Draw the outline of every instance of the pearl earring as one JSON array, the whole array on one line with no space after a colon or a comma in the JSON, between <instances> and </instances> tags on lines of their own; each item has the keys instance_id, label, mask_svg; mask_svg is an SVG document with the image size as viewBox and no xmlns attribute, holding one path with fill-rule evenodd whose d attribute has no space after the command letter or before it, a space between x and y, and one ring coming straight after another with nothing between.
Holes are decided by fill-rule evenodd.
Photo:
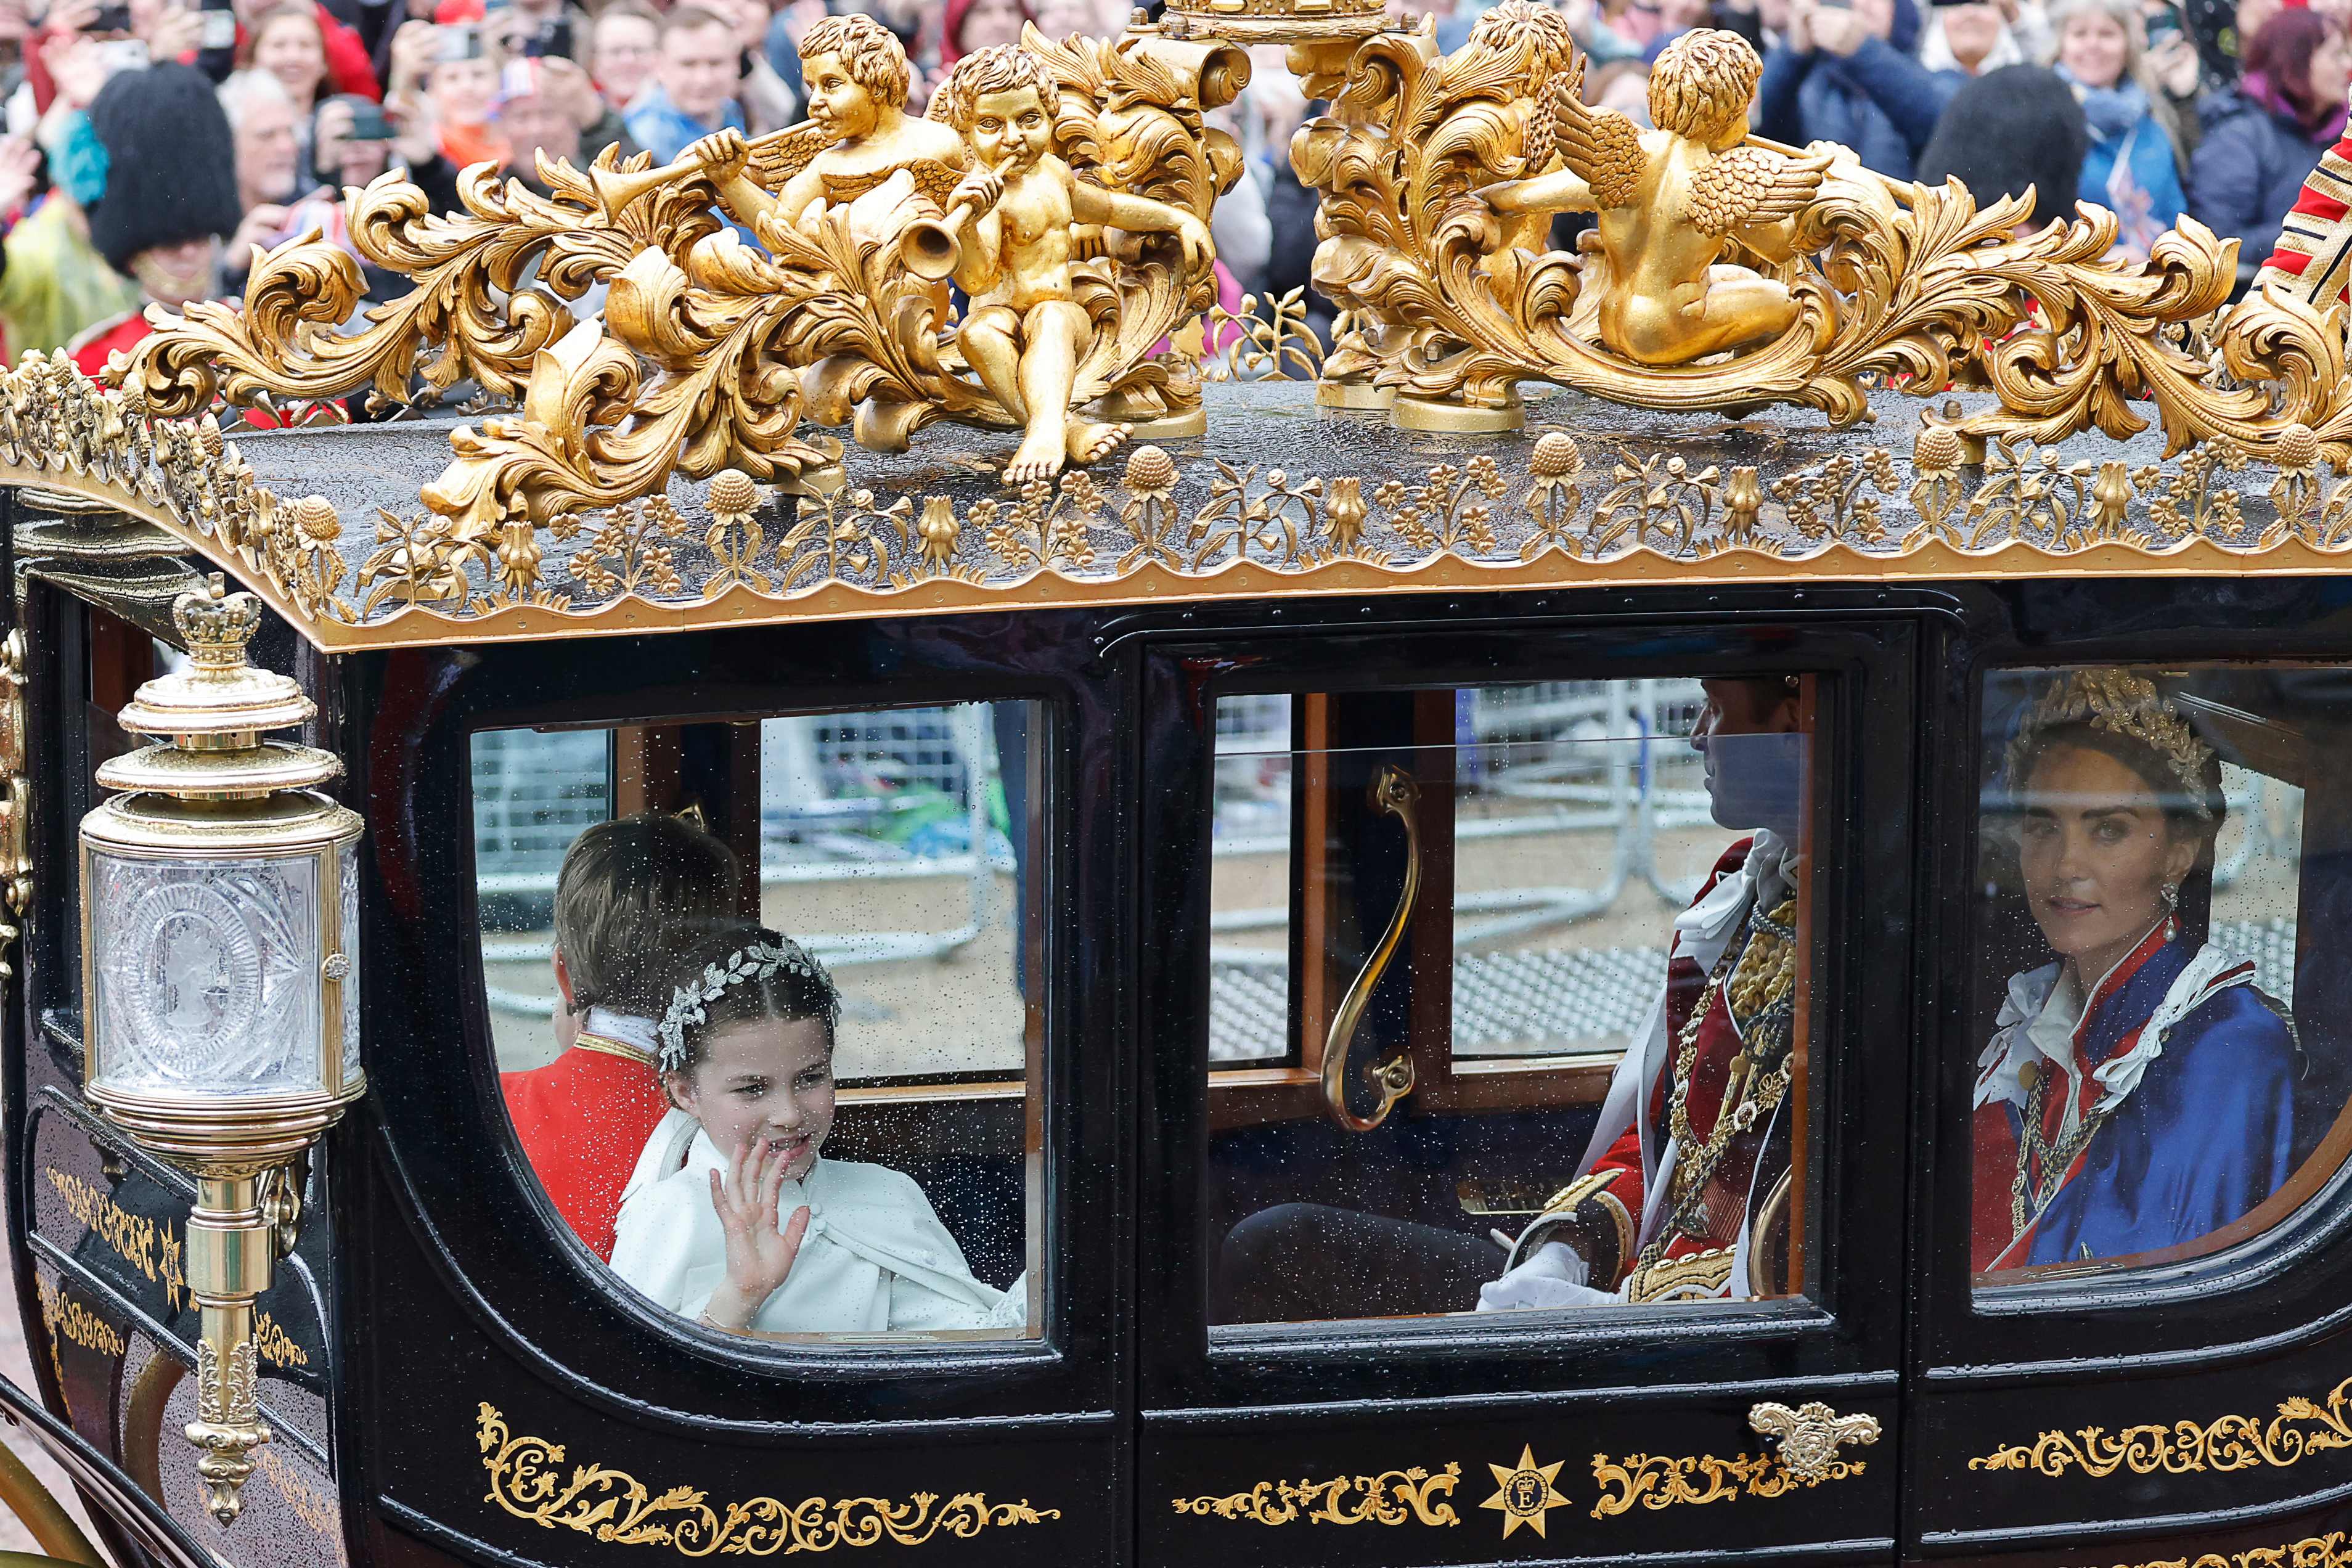
<instances>
[{"instance_id":1,"label":"pearl earring","mask_svg":"<svg viewBox=\"0 0 2352 1568\"><path fill-rule=\"evenodd\" d=\"M2166 882L2160 885L2160 895L2165 902L2168 910L2177 909L2179 896L2179 888L2177 883Z\"/></svg>"}]
</instances>

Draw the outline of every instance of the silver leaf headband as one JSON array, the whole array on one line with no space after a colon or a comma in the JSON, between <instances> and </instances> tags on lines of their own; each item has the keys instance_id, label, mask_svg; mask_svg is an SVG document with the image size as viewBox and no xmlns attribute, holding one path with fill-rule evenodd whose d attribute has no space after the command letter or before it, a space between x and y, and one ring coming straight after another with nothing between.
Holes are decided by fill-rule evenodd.
<instances>
[{"instance_id":1,"label":"silver leaf headband","mask_svg":"<svg viewBox=\"0 0 2352 1568\"><path fill-rule=\"evenodd\" d=\"M829 996L824 1016L829 1027L837 1026L838 996L828 972L814 957L788 937L773 942L760 939L730 952L725 962L708 964L698 980L676 989L658 1026L660 1068L665 1071L683 1071L686 1061L685 1028L707 1022L709 1006L718 1001L731 985L769 980L783 971L800 974L815 982Z\"/></svg>"}]
</instances>

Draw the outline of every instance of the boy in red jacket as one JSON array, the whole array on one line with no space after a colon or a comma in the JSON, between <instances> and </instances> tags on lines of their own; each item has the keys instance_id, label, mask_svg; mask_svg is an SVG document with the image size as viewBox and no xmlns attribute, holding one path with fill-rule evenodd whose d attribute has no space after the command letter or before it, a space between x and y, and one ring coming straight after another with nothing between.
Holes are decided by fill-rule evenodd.
<instances>
[{"instance_id":1,"label":"boy in red jacket","mask_svg":"<svg viewBox=\"0 0 2352 1568\"><path fill-rule=\"evenodd\" d=\"M668 1107L656 1069L656 1024L669 1000L665 982L677 953L714 923L739 916L740 867L731 849L686 817L647 814L593 826L573 840L559 873L554 904L554 976L562 999L554 1022L562 1054L546 1067L500 1074L501 1087L523 1152L556 1208L598 1258L610 1260L622 1192L647 1138Z\"/></svg>"}]
</instances>

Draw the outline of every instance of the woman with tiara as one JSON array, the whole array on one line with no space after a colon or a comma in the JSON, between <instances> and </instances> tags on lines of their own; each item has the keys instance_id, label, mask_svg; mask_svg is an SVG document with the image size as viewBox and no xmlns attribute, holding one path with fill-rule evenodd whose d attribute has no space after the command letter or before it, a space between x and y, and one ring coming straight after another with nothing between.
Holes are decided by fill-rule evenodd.
<instances>
[{"instance_id":1,"label":"woman with tiara","mask_svg":"<svg viewBox=\"0 0 2352 1568\"><path fill-rule=\"evenodd\" d=\"M1022 1327L1026 1318L1023 1281L1003 1292L972 1277L960 1248L913 1178L883 1166L821 1158L835 1109L832 1063L840 998L825 969L789 938L749 924L725 929L684 953L677 986L657 1030L663 1083L676 1109L650 1138L624 1194L611 1265L623 1279L666 1309L729 1332L815 1333Z\"/></svg>"},{"instance_id":2,"label":"woman with tiara","mask_svg":"<svg viewBox=\"0 0 2352 1568\"><path fill-rule=\"evenodd\" d=\"M1980 1056L1974 1096L1974 1262L1979 1272L2147 1253L2196 1241L2255 1208L2288 1174L2295 1046L2282 1011L2253 986L2253 964L2231 959L2202 941L2214 846L2224 807L2218 755L2147 679L2120 668L2084 668L2055 679L2029 705L2007 752L1997 808L2014 820L2019 875L2032 916L2056 961L2012 976L1990 1042Z\"/></svg>"}]
</instances>

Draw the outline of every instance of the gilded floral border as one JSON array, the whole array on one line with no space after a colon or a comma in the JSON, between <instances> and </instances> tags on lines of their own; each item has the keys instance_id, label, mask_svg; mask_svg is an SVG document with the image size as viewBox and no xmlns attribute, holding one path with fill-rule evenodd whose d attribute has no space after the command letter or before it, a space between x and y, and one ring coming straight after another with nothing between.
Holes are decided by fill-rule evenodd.
<instances>
[{"instance_id":1,"label":"gilded floral border","mask_svg":"<svg viewBox=\"0 0 2352 1568\"><path fill-rule=\"evenodd\" d=\"M2144 1423L2115 1430L2092 1426L2074 1431L2045 1430L2030 1444L2003 1446L1969 1461L1970 1470L2027 1471L2056 1479L2076 1470L2095 1479L2127 1471L2137 1475L2234 1471L2264 1467L2289 1468L2314 1455L2352 1447L2352 1377L2346 1378L2319 1403L2299 1394L2282 1401L2273 1417L2232 1413L2204 1423L2184 1418L2169 1423Z\"/></svg>"},{"instance_id":2,"label":"gilded floral border","mask_svg":"<svg viewBox=\"0 0 2352 1568\"><path fill-rule=\"evenodd\" d=\"M208 422L146 417L135 395L100 391L69 364L32 356L0 376L0 484L66 491L160 527L245 584L325 651L664 632L778 622L1245 598L1715 584L2073 576L2289 574L2340 571L2352 548L2352 480L2326 474L2316 441L2284 440L2262 517L2242 504L2250 459L2223 441L2205 444L2168 465L2076 459L2014 437L1978 450L1949 427L1921 432L1907 489L1885 449L1862 447L1784 473L1696 466L1664 450L1591 460L1565 431L1543 434L1518 473L1481 454L1367 489L1362 478L1205 464L1206 499L1180 505L1178 459L1149 445L1130 452L1116 484L1076 471L1005 500L814 491L780 524L748 476L727 469L709 481L698 518L661 496L591 516L466 536L437 517L378 515L373 551L355 563L341 552L345 524L324 497L278 498ZM551 563L549 542L581 543Z\"/></svg>"},{"instance_id":3,"label":"gilded floral border","mask_svg":"<svg viewBox=\"0 0 2352 1568\"><path fill-rule=\"evenodd\" d=\"M758 1556L891 1544L912 1548L941 1535L967 1540L985 1531L1045 1523L1061 1518L1059 1510L1035 1508L1026 1500L992 1503L981 1492L961 1492L948 1498L919 1490L902 1502L879 1497L808 1498L795 1504L762 1496L714 1508L701 1489L679 1484L656 1494L630 1473L593 1463L563 1468L565 1448L541 1436L513 1435L499 1408L482 1402L478 1412L478 1442L490 1484L486 1499L513 1516L549 1530L567 1529L607 1544L665 1546L693 1559L719 1553Z\"/></svg>"},{"instance_id":4,"label":"gilded floral border","mask_svg":"<svg viewBox=\"0 0 2352 1568\"><path fill-rule=\"evenodd\" d=\"M2117 1563L2113 1568L2352 1568L2352 1537L2340 1531L2275 1546L2256 1547L2232 1552L2210 1552L2133 1563Z\"/></svg>"}]
</instances>

